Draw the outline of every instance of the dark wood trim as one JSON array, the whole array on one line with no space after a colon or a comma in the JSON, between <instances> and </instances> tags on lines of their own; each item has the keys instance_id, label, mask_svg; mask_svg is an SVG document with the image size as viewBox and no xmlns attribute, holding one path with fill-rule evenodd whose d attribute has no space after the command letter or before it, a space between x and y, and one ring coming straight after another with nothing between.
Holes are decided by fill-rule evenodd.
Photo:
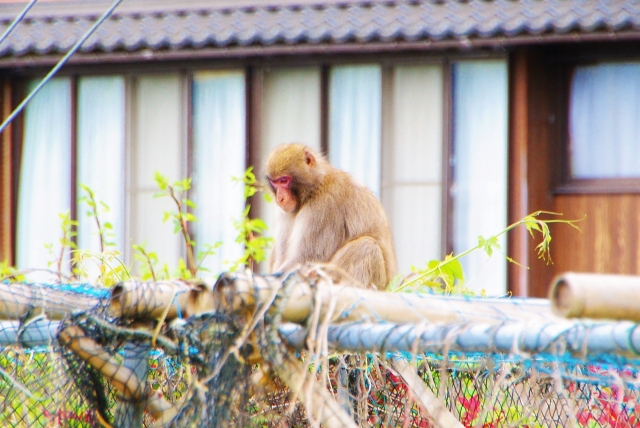
<instances>
[{"instance_id":1,"label":"dark wood trim","mask_svg":"<svg viewBox=\"0 0 640 428\"><path fill-rule=\"evenodd\" d=\"M549 62L547 50L531 48L527 55L527 190L528 211L554 211L554 199L552 193L553 183L560 167L556 163L561 158L557 151L561 145L559 137L562 131L558 128L561 121L557 120L559 108L557 95L564 90L561 83L557 78L557 64ZM540 259L536 247L541 238L537 232L534 238L527 236L528 246L528 287L527 292L529 297L547 297L549 285L555 273L554 265ZM571 244L554 238L551 252L554 246L565 246ZM552 224L551 231L553 237L555 230Z\"/></svg>"},{"instance_id":2,"label":"dark wood trim","mask_svg":"<svg viewBox=\"0 0 640 428\"><path fill-rule=\"evenodd\" d=\"M78 220L78 198L79 194L78 171L78 120L78 76L74 76L70 78L70 161L70 215L72 220ZM72 235L70 240L77 245L77 235Z\"/></svg>"},{"instance_id":3,"label":"dark wood trim","mask_svg":"<svg viewBox=\"0 0 640 428\"><path fill-rule=\"evenodd\" d=\"M392 52L416 52L431 53L452 50L503 50L510 47L547 44L575 44L588 42L631 41L640 40L640 32L631 30L617 32L613 31L584 33L573 31L561 34L555 33L509 37L500 36L483 38L461 38L438 40L410 41L397 41L377 43L341 43L299 44L295 45L279 44L268 46L236 46L220 48L210 48L151 51L143 49L134 52L90 53L78 53L69 60L69 65L78 64L144 62L151 63L176 60L211 59L240 58L309 55L342 54L355 55L364 53L377 54ZM0 60L0 69L7 68L37 66L52 66L60 60L58 55L26 55Z\"/></svg>"},{"instance_id":4,"label":"dark wood trim","mask_svg":"<svg viewBox=\"0 0 640 428\"><path fill-rule=\"evenodd\" d=\"M124 149L125 155L125 164L124 171L125 175L124 184L124 196L125 194L124 208L125 212L123 229L124 237L124 248L122 249L125 261L130 264L133 263L133 256L134 252L132 246L128 244L132 242L133 220L137 209L135 199L132 194L137 188L136 174L132 173L137 155L136 148L138 115L137 110L137 83L136 76L128 74L123 74L124 79L124 109L125 113L124 118L125 145Z\"/></svg>"},{"instance_id":5,"label":"dark wood trim","mask_svg":"<svg viewBox=\"0 0 640 428\"><path fill-rule=\"evenodd\" d=\"M24 135L24 111L16 117L11 124L8 129L11 129L11 136L13 144L12 157L13 173L11 187L13 189L11 207L12 205L11 222L12 226L11 235L11 251L13 263L17 265L17 230L18 208L18 200L20 180L22 154ZM11 111L13 111L25 97L27 92L27 83L24 79L13 83L12 88Z\"/></svg>"},{"instance_id":6,"label":"dark wood trim","mask_svg":"<svg viewBox=\"0 0 640 428\"><path fill-rule=\"evenodd\" d=\"M572 176L571 153L571 139L569 126L570 110L570 101L574 70L585 62L576 61L571 63L556 64L556 89L554 94L556 107L556 115L553 119L558 120L559 138L560 143L554 149L554 171L552 191L553 195L582 194L640 194L640 177L578 179Z\"/></svg>"},{"instance_id":7,"label":"dark wood trim","mask_svg":"<svg viewBox=\"0 0 640 428\"><path fill-rule=\"evenodd\" d=\"M183 97L184 103L182 111L182 122L185 154L184 165L186 171L184 175L190 176L194 166L193 117L193 73L189 71L183 71L180 75L182 86Z\"/></svg>"},{"instance_id":8,"label":"dark wood trim","mask_svg":"<svg viewBox=\"0 0 640 428\"><path fill-rule=\"evenodd\" d=\"M529 214L528 194L528 172L527 163L529 134L528 130L529 112L528 74L529 68L528 50L522 49L514 52L509 61L509 111L508 178L508 223L512 224ZM529 277L527 269L522 266L529 266L528 254L529 234L525 227L519 227L510 232L507 238L507 250L510 257L521 265L509 263L507 270L507 291L516 296L528 296L529 288Z\"/></svg>"},{"instance_id":9,"label":"dark wood trim","mask_svg":"<svg viewBox=\"0 0 640 428\"><path fill-rule=\"evenodd\" d=\"M453 111L453 64L450 60L445 60L442 65L443 75L443 114L442 171L441 222L442 226L441 241L441 256L454 252L454 243L453 232L454 228L453 207L453 200L451 192L451 187L453 184L453 172L452 163L453 149L454 127L453 120L454 116Z\"/></svg>"},{"instance_id":10,"label":"dark wood trim","mask_svg":"<svg viewBox=\"0 0 640 428\"><path fill-rule=\"evenodd\" d=\"M179 75L181 76L184 105L182 111L182 120L185 156L184 157L184 163L185 171L182 176L193 178L194 166L194 141L193 130L194 126L193 117L193 73L189 71L184 71ZM187 223L189 234L195 242L200 242L199 238L196 234L196 229L193 222ZM186 196L193 201L194 190L197 190L199 183L192 181L192 187ZM192 211L194 210L187 207L187 210ZM186 254L184 254L185 259L186 261Z\"/></svg>"},{"instance_id":11,"label":"dark wood trim","mask_svg":"<svg viewBox=\"0 0 640 428\"><path fill-rule=\"evenodd\" d=\"M259 169L262 127L263 79L263 74L262 69L249 66L245 68L245 127L246 131L245 152L245 157L246 167L254 166L254 173L259 174ZM247 203L251 205L250 216L256 218L261 217L259 199L261 195L257 194L249 198ZM257 177L259 181L261 177Z\"/></svg>"},{"instance_id":12,"label":"dark wood trim","mask_svg":"<svg viewBox=\"0 0 640 428\"><path fill-rule=\"evenodd\" d=\"M381 66L381 116L380 139L381 143L380 182L380 199L388 215L393 216L395 209L393 202L387 196L389 188L393 186L394 182L387 174L394 174L394 162L395 154L392 146L394 142L395 117L394 116L394 95L395 91L394 84L394 77L396 68L390 65L385 64Z\"/></svg>"},{"instance_id":13,"label":"dark wood trim","mask_svg":"<svg viewBox=\"0 0 640 428\"><path fill-rule=\"evenodd\" d=\"M560 143L551 147L552 152L551 165L553 173L551 177L551 183L552 189L558 188L566 185L571 179L569 122L570 108L570 95L572 78L574 66L567 64L553 64L553 70L552 81L553 89L550 94L552 105L552 113L549 119L551 122L556 124L557 133L554 138Z\"/></svg>"},{"instance_id":14,"label":"dark wood trim","mask_svg":"<svg viewBox=\"0 0 640 428\"><path fill-rule=\"evenodd\" d=\"M390 65L404 65L441 64L441 57L447 57L452 61L470 59L484 59L505 58L505 50L476 50L429 52L412 52L392 51L381 54L376 54L367 52L349 53L337 53L325 52L320 55L293 55L258 57L247 57L212 59L203 58L199 59L185 58L176 60L156 61L108 62L96 62L84 64L67 65L57 73L57 77L78 74L83 76L131 73L157 74L172 73L188 70L196 71L239 69L250 66L255 68L292 67L320 67L324 65L352 65L376 63ZM12 77L41 77L50 71L50 65L31 64L27 67L8 68L3 71L0 59L0 71Z\"/></svg>"},{"instance_id":15,"label":"dark wood trim","mask_svg":"<svg viewBox=\"0 0 640 428\"><path fill-rule=\"evenodd\" d=\"M329 147L330 111L329 113L330 106L330 102L329 98L330 94L330 69L328 65L325 64L321 66L320 73L320 146L322 152L328 155Z\"/></svg>"},{"instance_id":16,"label":"dark wood trim","mask_svg":"<svg viewBox=\"0 0 640 428\"><path fill-rule=\"evenodd\" d=\"M560 185L555 187L553 193L558 195L561 194L640 194L640 178L602 178L600 179L571 179Z\"/></svg>"},{"instance_id":17,"label":"dark wood trim","mask_svg":"<svg viewBox=\"0 0 640 428\"><path fill-rule=\"evenodd\" d=\"M13 225L14 217L12 177L14 172L13 163L13 152L12 125L10 124L0 137L0 247L0 262L7 261L10 266L14 264L12 239L13 233ZM2 79L2 120L11 114L13 108L12 103L12 88L10 79Z\"/></svg>"}]
</instances>

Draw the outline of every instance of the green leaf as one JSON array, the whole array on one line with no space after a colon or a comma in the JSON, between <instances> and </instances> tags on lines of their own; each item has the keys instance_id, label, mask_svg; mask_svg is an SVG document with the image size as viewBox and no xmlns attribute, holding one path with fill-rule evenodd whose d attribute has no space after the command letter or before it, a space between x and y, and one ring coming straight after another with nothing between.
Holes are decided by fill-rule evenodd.
<instances>
[{"instance_id":1,"label":"green leaf","mask_svg":"<svg viewBox=\"0 0 640 428\"><path fill-rule=\"evenodd\" d=\"M252 221L255 231L259 231L260 232L265 231L269 228L268 227L266 223L263 219L259 218L256 218L252 220Z\"/></svg>"},{"instance_id":2,"label":"green leaf","mask_svg":"<svg viewBox=\"0 0 640 428\"><path fill-rule=\"evenodd\" d=\"M246 199L250 197L251 197L257 193L257 189L255 187L251 186L245 186L244 193L244 198Z\"/></svg>"},{"instance_id":3,"label":"green leaf","mask_svg":"<svg viewBox=\"0 0 640 428\"><path fill-rule=\"evenodd\" d=\"M157 171L155 171L154 178L157 184L159 189L164 190L168 187L168 179Z\"/></svg>"},{"instance_id":4,"label":"green leaf","mask_svg":"<svg viewBox=\"0 0 640 428\"><path fill-rule=\"evenodd\" d=\"M178 188L182 191L186 191L190 189L191 185L191 178L187 177L182 180L176 181L173 186Z\"/></svg>"},{"instance_id":5,"label":"green leaf","mask_svg":"<svg viewBox=\"0 0 640 428\"><path fill-rule=\"evenodd\" d=\"M534 236L533 231L533 230L537 230L537 231L542 233L542 231L540 228L538 220L534 217L530 215L526 216L523 220L526 228L528 230L532 237Z\"/></svg>"},{"instance_id":6,"label":"green leaf","mask_svg":"<svg viewBox=\"0 0 640 428\"><path fill-rule=\"evenodd\" d=\"M194 202L189 199L185 199L187 198L183 199L183 203L187 206L191 208L196 209L196 204Z\"/></svg>"},{"instance_id":7,"label":"green leaf","mask_svg":"<svg viewBox=\"0 0 640 428\"><path fill-rule=\"evenodd\" d=\"M430 270L436 269L441 262L438 260L432 260L428 262L427 267Z\"/></svg>"},{"instance_id":8,"label":"green leaf","mask_svg":"<svg viewBox=\"0 0 640 428\"><path fill-rule=\"evenodd\" d=\"M494 250L500 249L500 246L498 242L498 238L495 236L490 237L489 239L485 239L484 237L480 236L478 238L478 247L484 250L486 254L490 257L492 256Z\"/></svg>"},{"instance_id":9,"label":"green leaf","mask_svg":"<svg viewBox=\"0 0 640 428\"><path fill-rule=\"evenodd\" d=\"M442 268L455 279L457 279L462 285L464 282L464 274L462 266L458 259L450 259ZM445 257L445 261L447 260ZM446 256L449 257L451 256Z\"/></svg>"}]
</instances>

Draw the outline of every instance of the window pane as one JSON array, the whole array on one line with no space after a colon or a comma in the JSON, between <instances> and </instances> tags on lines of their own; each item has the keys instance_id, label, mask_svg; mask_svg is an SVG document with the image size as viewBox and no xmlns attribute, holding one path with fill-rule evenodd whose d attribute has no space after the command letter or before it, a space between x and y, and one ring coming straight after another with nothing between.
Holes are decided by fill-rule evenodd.
<instances>
[{"instance_id":1,"label":"window pane","mask_svg":"<svg viewBox=\"0 0 640 428\"><path fill-rule=\"evenodd\" d=\"M70 211L71 166L70 79L66 78L54 78L32 100L25 109L24 132L18 201L17 238L17 266L22 269L35 268L47 268L48 261L53 261L59 253L59 240L61 236L59 213L64 213ZM51 254L43 245L52 243L56 255ZM31 91L40 81L30 83L28 91Z\"/></svg>"},{"instance_id":2,"label":"window pane","mask_svg":"<svg viewBox=\"0 0 640 428\"><path fill-rule=\"evenodd\" d=\"M108 205L110 211L99 214L103 227L106 221L112 224L114 237L107 236L107 241L116 244L108 249L123 251L125 239L124 234L125 171L124 130L125 121L124 88L124 78L116 76L110 77L88 77L80 78L78 84L78 116L77 120L78 166L78 183L89 186L94 192L97 200L102 201ZM81 202L78 206L78 244L80 249L100 252L100 245L95 219L86 215L89 206ZM84 190L78 188L78 196L86 196Z\"/></svg>"},{"instance_id":3,"label":"window pane","mask_svg":"<svg viewBox=\"0 0 640 428\"><path fill-rule=\"evenodd\" d=\"M332 68L330 75L329 114L329 156L332 164L353 174L355 178L364 183L378 196L380 195L381 117L381 70L379 66L372 65L362 66L341 66Z\"/></svg>"},{"instance_id":4,"label":"window pane","mask_svg":"<svg viewBox=\"0 0 640 428\"><path fill-rule=\"evenodd\" d=\"M184 178L184 137L183 118L184 98L181 76L177 74L144 75L137 78L134 93L133 139L131 147L131 174L130 193L131 213L129 238L126 242L137 244L146 243L146 250L156 252L161 263L167 263L171 269L175 268L179 257L183 255L184 245L179 235L173 232L173 224L169 221L163 222L163 212L176 210L176 206L168 197L158 198L152 196L159 191L153 177L156 171L169 178L171 182Z\"/></svg>"},{"instance_id":5,"label":"window pane","mask_svg":"<svg viewBox=\"0 0 640 428\"><path fill-rule=\"evenodd\" d=\"M396 66L388 77L383 80L383 154L382 201L392 226L400 272L407 274L412 266L423 267L427 261L441 258L442 160L443 90L442 69L440 65Z\"/></svg>"},{"instance_id":6,"label":"window pane","mask_svg":"<svg viewBox=\"0 0 640 428\"><path fill-rule=\"evenodd\" d=\"M576 178L597 178L640 177L640 63L620 63L578 67L573 76L570 104L570 140L572 176Z\"/></svg>"},{"instance_id":7,"label":"window pane","mask_svg":"<svg viewBox=\"0 0 640 428\"><path fill-rule=\"evenodd\" d=\"M320 108L321 104L320 95L320 69L316 67L308 68L274 68L264 71L264 89L261 108L262 114L261 159L265 160L270 152L278 145L284 143L299 142L320 150ZM268 204L261 198L260 216L267 224L269 228L268 235L273 235L275 214L277 207L275 203ZM265 172L260 170L261 165L256 165L262 178Z\"/></svg>"},{"instance_id":8,"label":"window pane","mask_svg":"<svg viewBox=\"0 0 640 428\"><path fill-rule=\"evenodd\" d=\"M454 95L453 100L454 127L453 158L454 172L452 191L454 210L454 252L459 253L477 245L479 235L488 237L501 231L507 224L507 138L508 78L506 61L498 60L456 62L453 68ZM506 293L506 261L499 253L490 259L484 252L477 251L462 259L468 286L476 290L485 289L489 295L500 295ZM502 253L506 253L506 241L503 235L499 241Z\"/></svg>"},{"instance_id":9,"label":"window pane","mask_svg":"<svg viewBox=\"0 0 640 428\"><path fill-rule=\"evenodd\" d=\"M203 265L215 276L228 267L224 261L234 261L242 255L243 248L234 241L237 235L232 222L240 218L244 208L243 190L240 183L233 182L232 177L241 177L245 169L245 88L244 73L239 71L195 73L193 83L193 131L194 153L193 196L197 206L196 216L199 220L194 224L198 251L202 250L205 244L214 244L219 241L225 243L214 255L208 257Z\"/></svg>"}]
</instances>

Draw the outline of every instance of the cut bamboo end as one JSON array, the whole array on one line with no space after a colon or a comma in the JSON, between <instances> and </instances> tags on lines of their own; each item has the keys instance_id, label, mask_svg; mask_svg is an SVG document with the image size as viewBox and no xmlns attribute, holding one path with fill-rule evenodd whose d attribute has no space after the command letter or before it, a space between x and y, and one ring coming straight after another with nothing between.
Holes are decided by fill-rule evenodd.
<instances>
[{"instance_id":1,"label":"cut bamboo end","mask_svg":"<svg viewBox=\"0 0 640 428\"><path fill-rule=\"evenodd\" d=\"M599 274L573 273L569 272L555 278L550 289L549 296L552 310L556 315L568 318L585 318L640 321L640 276Z\"/></svg>"},{"instance_id":2,"label":"cut bamboo end","mask_svg":"<svg viewBox=\"0 0 640 428\"><path fill-rule=\"evenodd\" d=\"M116 317L135 319L159 319L166 312L166 321L181 317L185 318L189 316L212 310L214 306L212 291L203 283L192 283L180 281L163 281L155 283L149 282L138 282L133 280L120 283L113 288L109 303L110 314Z\"/></svg>"}]
</instances>

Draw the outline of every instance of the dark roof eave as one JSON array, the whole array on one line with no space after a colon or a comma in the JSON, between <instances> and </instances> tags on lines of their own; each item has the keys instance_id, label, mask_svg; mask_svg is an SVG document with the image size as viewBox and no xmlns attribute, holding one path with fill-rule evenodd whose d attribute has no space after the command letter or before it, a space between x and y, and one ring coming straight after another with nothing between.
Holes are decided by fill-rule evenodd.
<instances>
[{"instance_id":1,"label":"dark roof eave","mask_svg":"<svg viewBox=\"0 0 640 428\"><path fill-rule=\"evenodd\" d=\"M530 45L566 43L640 40L640 31L607 31L589 33L571 32L560 34L556 33L535 35L502 36L482 38L463 38L436 40L379 42L357 42L334 44L310 44L302 43L290 45L285 44L218 47L192 48L156 50L145 49L129 52L125 51L78 53L69 60L68 64L123 63L158 61L252 58L278 56L337 54L370 53L451 50L491 49ZM60 59L60 55L47 54L0 58L0 69L19 67L33 67L54 65Z\"/></svg>"}]
</instances>

